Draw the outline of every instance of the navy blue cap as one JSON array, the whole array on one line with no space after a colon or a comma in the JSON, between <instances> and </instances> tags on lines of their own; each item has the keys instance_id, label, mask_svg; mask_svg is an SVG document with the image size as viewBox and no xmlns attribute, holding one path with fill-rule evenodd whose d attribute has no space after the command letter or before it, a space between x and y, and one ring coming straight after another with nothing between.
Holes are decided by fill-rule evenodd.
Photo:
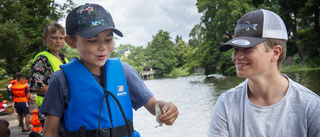
<instances>
[{"instance_id":1,"label":"navy blue cap","mask_svg":"<svg viewBox=\"0 0 320 137\"><path fill-rule=\"evenodd\" d=\"M86 4L78 7L72 10L68 15L66 21L66 31L67 35L77 34L84 38L88 39L93 37L105 30L111 29L115 33L119 36L123 38L123 34L117 29L116 28L110 13L101 6L96 4Z\"/></svg>"}]
</instances>

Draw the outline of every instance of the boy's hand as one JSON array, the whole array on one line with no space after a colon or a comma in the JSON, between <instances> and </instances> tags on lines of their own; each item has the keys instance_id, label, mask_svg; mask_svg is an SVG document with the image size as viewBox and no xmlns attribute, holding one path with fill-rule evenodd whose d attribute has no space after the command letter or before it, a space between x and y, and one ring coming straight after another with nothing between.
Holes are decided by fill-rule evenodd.
<instances>
[{"instance_id":1,"label":"boy's hand","mask_svg":"<svg viewBox=\"0 0 320 137\"><path fill-rule=\"evenodd\" d=\"M167 125L173 125L173 124L177 118L179 113L177 106L175 105L171 102L167 102L163 105L165 106L162 106L162 111L163 109L164 114L159 117L158 121L161 122L165 123Z\"/></svg>"}]
</instances>

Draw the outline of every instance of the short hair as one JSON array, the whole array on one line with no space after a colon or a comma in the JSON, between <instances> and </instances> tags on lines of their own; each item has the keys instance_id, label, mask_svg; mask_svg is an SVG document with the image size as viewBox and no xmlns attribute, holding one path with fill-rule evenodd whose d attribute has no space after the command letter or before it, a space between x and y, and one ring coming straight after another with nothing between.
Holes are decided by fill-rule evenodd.
<instances>
[{"instance_id":1,"label":"short hair","mask_svg":"<svg viewBox=\"0 0 320 137\"><path fill-rule=\"evenodd\" d=\"M24 75L22 74L18 76L17 80L20 81L22 79L26 79L28 78Z\"/></svg>"},{"instance_id":2,"label":"short hair","mask_svg":"<svg viewBox=\"0 0 320 137\"><path fill-rule=\"evenodd\" d=\"M47 37L49 33L56 33L58 31L64 35L65 35L65 29L59 24L55 22L51 22L53 23L47 25L44 29L43 34L44 37Z\"/></svg>"},{"instance_id":3,"label":"short hair","mask_svg":"<svg viewBox=\"0 0 320 137\"><path fill-rule=\"evenodd\" d=\"M268 38L268 39L264 41L265 45L264 43L266 50L267 51L268 51L272 48L277 45L280 45L282 47L282 51L280 55L278 60L277 61L277 66L280 71L281 65L286 57L287 48L286 47L286 42L288 41L281 39Z\"/></svg>"},{"instance_id":4,"label":"short hair","mask_svg":"<svg viewBox=\"0 0 320 137\"><path fill-rule=\"evenodd\" d=\"M24 75L20 72L17 72L15 76L16 78L20 76L20 75Z\"/></svg>"}]
</instances>

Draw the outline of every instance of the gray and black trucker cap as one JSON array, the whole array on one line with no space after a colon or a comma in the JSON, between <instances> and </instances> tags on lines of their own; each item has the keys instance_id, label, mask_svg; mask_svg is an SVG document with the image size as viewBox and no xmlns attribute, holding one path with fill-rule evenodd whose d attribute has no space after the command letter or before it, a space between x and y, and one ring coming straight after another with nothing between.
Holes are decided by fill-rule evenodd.
<instances>
[{"instance_id":1,"label":"gray and black trucker cap","mask_svg":"<svg viewBox=\"0 0 320 137\"><path fill-rule=\"evenodd\" d=\"M254 46L264 41L268 38L271 38L288 40L288 37L286 27L282 19L275 13L271 11L262 9L252 11L246 14L240 18L235 29L234 38L231 40L222 45L219 49L221 52L226 51L230 49L234 46L241 47L245 48Z\"/></svg>"}]
</instances>

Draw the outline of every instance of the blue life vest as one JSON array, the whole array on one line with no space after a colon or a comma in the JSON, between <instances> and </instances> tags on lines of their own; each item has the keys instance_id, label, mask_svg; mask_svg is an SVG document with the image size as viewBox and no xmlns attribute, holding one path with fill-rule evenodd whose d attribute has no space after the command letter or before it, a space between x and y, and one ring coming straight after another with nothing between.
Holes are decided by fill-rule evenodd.
<instances>
[{"instance_id":1,"label":"blue life vest","mask_svg":"<svg viewBox=\"0 0 320 137\"><path fill-rule=\"evenodd\" d=\"M133 114L132 110L132 106L129 94L126 80L120 60L119 58L108 59L105 65L105 73L106 89L104 90L102 86L98 83L86 67L78 60L73 58L70 62L66 64L61 66L67 79L69 91L69 101L63 117L61 120L62 125L66 131L79 131L81 127L85 127L85 130L110 129L117 130L117 127L122 127L126 128L126 123L120 110L118 105L115 100L110 94L111 93L107 94L105 90L110 91L117 99L120 103L122 107L127 120L132 125ZM114 132L124 132L122 131L110 131L112 135ZM99 120L100 110L101 108L101 116ZM131 133L133 133L133 125L130 130L132 130ZM100 120L100 128L98 126ZM103 96L106 95L106 98Z\"/></svg>"}]
</instances>

